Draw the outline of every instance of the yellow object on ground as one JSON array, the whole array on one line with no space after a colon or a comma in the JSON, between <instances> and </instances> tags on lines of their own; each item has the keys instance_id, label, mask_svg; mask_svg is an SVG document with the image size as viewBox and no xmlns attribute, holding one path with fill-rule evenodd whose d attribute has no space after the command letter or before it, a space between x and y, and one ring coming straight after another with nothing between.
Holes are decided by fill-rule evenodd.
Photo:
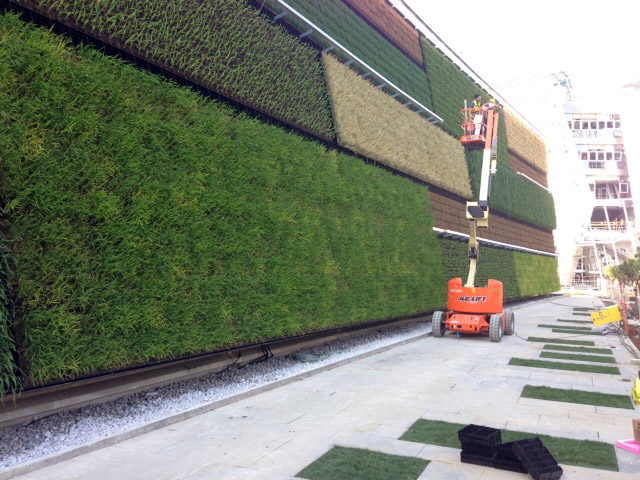
<instances>
[{"instance_id":1,"label":"yellow object on ground","mask_svg":"<svg viewBox=\"0 0 640 480\"><path fill-rule=\"evenodd\" d=\"M636 406L640 406L640 378L636 378L632 389L632 397L633 401Z\"/></svg>"},{"instance_id":2,"label":"yellow object on ground","mask_svg":"<svg viewBox=\"0 0 640 480\"><path fill-rule=\"evenodd\" d=\"M598 311L591 314L592 320L594 325L597 326L613 322L619 322L621 319L621 314L619 308L615 305L604 310Z\"/></svg>"}]
</instances>

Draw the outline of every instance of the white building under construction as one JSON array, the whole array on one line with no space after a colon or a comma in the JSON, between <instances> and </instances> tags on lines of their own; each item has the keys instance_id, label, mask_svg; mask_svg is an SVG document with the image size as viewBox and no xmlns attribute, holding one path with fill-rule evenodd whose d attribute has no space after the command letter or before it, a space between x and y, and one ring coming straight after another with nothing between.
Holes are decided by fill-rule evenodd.
<instances>
[{"instance_id":1,"label":"white building under construction","mask_svg":"<svg viewBox=\"0 0 640 480\"><path fill-rule=\"evenodd\" d=\"M607 266L620 263L625 259L634 255L637 250L639 229L637 224L633 189L639 189L640 185L633 185L630 179L630 167L625 150L623 130L624 126L618 113L602 113L582 109L576 105L567 103L564 107L567 123L570 128L581 168L576 175L584 175L592 196L591 215L589 221L584 223L576 239L576 247L569 278L574 287L604 290L608 282L604 275Z\"/></svg>"}]
</instances>

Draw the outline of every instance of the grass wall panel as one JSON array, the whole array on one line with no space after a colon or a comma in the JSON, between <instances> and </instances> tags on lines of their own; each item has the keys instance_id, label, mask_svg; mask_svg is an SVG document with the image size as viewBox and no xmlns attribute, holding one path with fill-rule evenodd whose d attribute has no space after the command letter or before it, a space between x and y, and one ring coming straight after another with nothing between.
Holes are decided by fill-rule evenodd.
<instances>
[{"instance_id":1,"label":"grass wall panel","mask_svg":"<svg viewBox=\"0 0 640 480\"><path fill-rule=\"evenodd\" d=\"M560 283L558 273L558 261L556 257L551 257L534 255L518 252L514 252L515 269L517 274L520 293L524 297L536 296L551 293L560 290Z\"/></svg>"},{"instance_id":2,"label":"grass wall panel","mask_svg":"<svg viewBox=\"0 0 640 480\"><path fill-rule=\"evenodd\" d=\"M441 251L435 235L426 187L271 125L267 125L119 61L88 49L75 49L45 30L25 25L12 15L0 16L0 55L11 62L1 62L0 176L8 243L15 265L18 328L23 332L28 381L36 384L78 375L356 322L407 315L439 306L446 293Z\"/></svg>"},{"instance_id":3,"label":"grass wall panel","mask_svg":"<svg viewBox=\"0 0 640 480\"><path fill-rule=\"evenodd\" d=\"M402 15L396 10L385 0L344 0L344 2L366 19L369 23L373 25L388 38L407 55L421 66L423 65L423 60L418 31L404 19Z\"/></svg>"},{"instance_id":4,"label":"grass wall panel","mask_svg":"<svg viewBox=\"0 0 640 480\"><path fill-rule=\"evenodd\" d=\"M546 147L543 140L533 132L510 112L505 111L506 128L506 132L509 148L520 157L539 169L546 174L547 171Z\"/></svg>"},{"instance_id":5,"label":"grass wall panel","mask_svg":"<svg viewBox=\"0 0 640 480\"><path fill-rule=\"evenodd\" d=\"M470 198L471 191L463 147L452 137L417 114L404 107L390 96L363 79L354 71L329 54L323 54L323 60L327 81L329 87L338 140L340 144L380 162L467 198Z\"/></svg>"},{"instance_id":6,"label":"grass wall panel","mask_svg":"<svg viewBox=\"0 0 640 480\"><path fill-rule=\"evenodd\" d=\"M464 107L465 99L469 105L473 101L476 94L482 94L484 101L488 101L489 97L487 93L479 87L463 72L442 53L437 49L425 38L420 38L423 51L425 67L428 75L434 110L443 120L442 127L454 137L459 138L463 132L460 126L463 122L461 111Z\"/></svg>"},{"instance_id":7,"label":"grass wall panel","mask_svg":"<svg viewBox=\"0 0 640 480\"><path fill-rule=\"evenodd\" d=\"M497 279L503 283L505 299L512 299L545 295L559 290L560 286L558 272L557 258L548 256L506 250L482 245L479 251L479 261L475 285L485 286L488 278ZM460 277L465 281L468 274L467 243L439 238L443 254L445 273L447 279Z\"/></svg>"},{"instance_id":8,"label":"grass wall panel","mask_svg":"<svg viewBox=\"0 0 640 480\"><path fill-rule=\"evenodd\" d=\"M184 0L177 2L160 2L152 0L15 0L20 4L33 8L68 25L76 27L106 42L138 56L194 82L302 129L326 138L333 138L333 129L328 101L317 50L306 45L251 7L246 0Z\"/></svg>"},{"instance_id":9,"label":"grass wall panel","mask_svg":"<svg viewBox=\"0 0 640 480\"><path fill-rule=\"evenodd\" d=\"M15 345L12 328L13 328L13 323L11 303L11 287L9 277L9 255L5 245L5 237L0 233L0 396L16 390L20 382L17 366L14 359ZM3 101L0 99L0 111L3 111ZM0 75L3 70L0 66ZM3 59L0 54L0 61Z\"/></svg>"},{"instance_id":10,"label":"grass wall panel","mask_svg":"<svg viewBox=\"0 0 640 480\"><path fill-rule=\"evenodd\" d=\"M521 296L519 288L518 279L512 251L483 246L479 250L479 261L475 284L479 286L486 286L488 278L499 280L503 283L504 299L513 299ZM449 279L460 276L465 283L468 275L468 259L467 255L468 243L444 239L439 239L443 253L445 276Z\"/></svg>"},{"instance_id":11,"label":"grass wall panel","mask_svg":"<svg viewBox=\"0 0 640 480\"><path fill-rule=\"evenodd\" d=\"M424 71L391 44L340 0L288 0L289 4L378 72L428 108L432 108L431 96L427 76ZM298 25L291 14L284 19ZM318 41L323 42L317 37L313 37Z\"/></svg>"}]
</instances>

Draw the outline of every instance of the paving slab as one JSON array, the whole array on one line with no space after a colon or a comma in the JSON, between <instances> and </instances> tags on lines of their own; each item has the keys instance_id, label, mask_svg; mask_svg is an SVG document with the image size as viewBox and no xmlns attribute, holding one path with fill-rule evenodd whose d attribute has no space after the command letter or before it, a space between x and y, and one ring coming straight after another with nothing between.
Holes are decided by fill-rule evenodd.
<instances>
[{"instance_id":1,"label":"paving slab","mask_svg":"<svg viewBox=\"0 0 640 480\"><path fill-rule=\"evenodd\" d=\"M470 423L564 437L612 442L631 436L631 419L640 417L639 411L521 398L520 393L526 384L623 394L630 393L630 381L638 371L628 364L632 356L623 348L614 349L623 375L606 375L507 365L511 357L538 358L544 344L526 341L527 336L568 337L541 331L537 324L560 318L570 318L572 305L583 306L599 305L599 299L563 297L527 305L516 310L517 335L505 336L500 343L489 342L488 337L447 335L443 338L424 338L287 384L189 419L18 477L25 480L134 478L143 480L248 479L290 479L337 444L431 460L419 479L519 479L526 475L460 463L458 449L428 445L398 440L408 427L421 418L466 424ZM621 473L565 466L564 479L596 478L613 479L640 478L640 461L617 449ZM590 336L597 346L620 346L614 337Z\"/></svg>"}]
</instances>

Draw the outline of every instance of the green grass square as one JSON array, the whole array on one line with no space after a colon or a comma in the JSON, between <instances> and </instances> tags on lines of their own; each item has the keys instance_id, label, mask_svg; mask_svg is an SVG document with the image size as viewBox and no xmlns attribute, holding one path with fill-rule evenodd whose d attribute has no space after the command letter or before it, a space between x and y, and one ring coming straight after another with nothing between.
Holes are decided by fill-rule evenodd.
<instances>
[{"instance_id":1,"label":"green grass square","mask_svg":"<svg viewBox=\"0 0 640 480\"><path fill-rule=\"evenodd\" d=\"M603 334L596 332L579 330L575 329L567 328L553 328L551 329L552 333L567 333L579 335L601 336Z\"/></svg>"},{"instance_id":2,"label":"green grass square","mask_svg":"<svg viewBox=\"0 0 640 480\"><path fill-rule=\"evenodd\" d=\"M596 373L620 375L620 371L617 367L613 367L598 365L579 364L547 361L543 360L533 359L511 358L509 365L560 370L585 372L590 373Z\"/></svg>"},{"instance_id":3,"label":"green grass square","mask_svg":"<svg viewBox=\"0 0 640 480\"><path fill-rule=\"evenodd\" d=\"M553 344L543 345L543 350L553 350L574 352L589 353L609 355L613 355L611 349L607 348L599 348L581 347L577 347L562 345Z\"/></svg>"},{"instance_id":4,"label":"green grass square","mask_svg":"<svg viewBox=\"0 0 640 480\"><path fill-rule=\"evenodd\" d=\"M331 450L302 470L297 477L313 480L414 480L418 478L430 461L423 459L394 455L363 449L334 446Z\"/></svg>"},{"instance_id":5,"label":"green grass square","mask_svg":"<svg viewBox=\"0 0 640 480\"><path fill-rule=\"evenodd\" d=\"M542 351L539 358L551 358L565 360L569 360L602 363L615 364L616 362L615 358L606 356L593 355L577 354Z\"/></svg>"},{"instance_id":6,"label":"green grass square","mask_svg":"<svg viewBox=\"0 0 640 480\"><path fill-rule=\"evenodd\" d=\"M586 327L570 326L561 325L555 324L556 325L550 324L538 324L537 327L542 328L549 328L553 329L556 328L560 328L568 330L574 330L578 332L591 332L591 328Z\"/></svg>"},{"instance_id":7,"label":"green grass square","mask_svg":"<svg viewBox=\"0 0 640 480\"><path fill-rule=\"evenodd\" d=\"M628 395L621 395L570 389L563 389L541 386L525 385L521 393L521 397L528 398L569 403L590 405L626 409L635 409Z\"/></svg>"},{"instance_id":8,"label":"green grass square","mask_svg":"<svg viewBox=\"0 0 640 480\"><path fill-rule=\"evenodd\" d=\"M595 346L595 343L591 341L574 340L564 339L556 339L552 338L536 337L531 336L527 338L527 341L534 342L539 342L553 344L575 345L586 346Z\"/></svg>"},{"instance_id":9,"label":"green grass square","mask_svg":"<svg viewBox=\"0 0 640 480\"><path fill-rule=\"evenodd\" d=\"M502 429L502 443L510 442L538 436L544 444L553 455L559 463L597 469L619 471L614 446L608 443L586 440L580 440ZM436 445L455 448L460 448L457 432L466 425L434 420L419 419L401 436L400 440Z\"/></svg>"}]
</instances>

